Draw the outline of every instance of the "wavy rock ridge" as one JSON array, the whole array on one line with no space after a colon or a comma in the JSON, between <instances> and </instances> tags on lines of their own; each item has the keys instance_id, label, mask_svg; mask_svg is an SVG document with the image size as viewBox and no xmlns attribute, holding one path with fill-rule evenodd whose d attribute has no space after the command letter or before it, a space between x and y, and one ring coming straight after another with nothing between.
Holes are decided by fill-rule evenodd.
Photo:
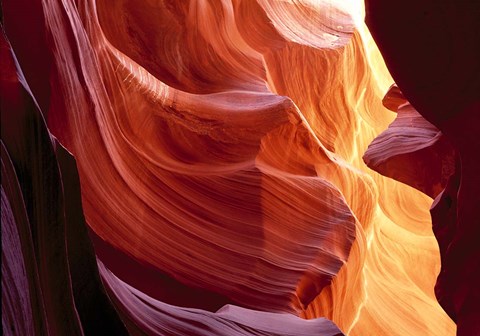
<instances>
[{"instance_id":1,"label":"wavy rock ridge","mask_svg":"<svg viewBox=\"0 0 480 336\"><path fill-rule=\"evenodd\" d=\"M457 335L480 335L480 306L480 291L477 284L480 280L480 250L477 245L480 234L480 219L478 210L480 183L478 173L480 145L478 135L480 124L480 47L478 43L480 27L480 3L467 1L463 2L445 1L433 7L430 1L407 1L388 6L378 1L367 1L367 22L398 85L406 97L429 124L425 129L437 129L441 137L432 143L427 157L419 166L423 166L431 160L446 159L440 166L438 162L432 172L437 183L447 186L436 198L431 211L434 231L439 243L442 260L442 269L435 286L435 293L442 306L458 325ZM440 167L454 167L454 174L450 168L438 175ZM451 163L452 149L455 153L455 162Z\"/></svg>"},{"instance_id":2,"label":"wavy rock ridge","mask_svg":"<svg viewBox=\"0 0 480 336\"><path fill-rule=\"evenodd\" d=\"M4 28L18 63L10 68L9 77L24 71L26 85L48 127L43 131L53 135L75 158L77 164L64 169L78 174L80 185L70 192L82 198L69 207L83 212L96 253L96 266L92 252L84 263L102 278L91 287L104 294L104 320L119 333L159 335L453 335L457 326L436 301L434 286L440 270L440 255L429 212L433 199L452 187L457 148L432 124L425 120L395 86L389 88L393 81L363 20L361 3L326 1L127 1L34 2L19 0L4 2ZM77 295L70 304L76 332L88 334L89 319L81 313L82 300ZM24 301L34 319L51 321L40 306ZM31 259L11 234L9 253ZM61 274L72 277L74 293L80 266L71 266ZM2 142L4 138L3 118L14 114L2 101ZM8 197L5 203L2 190L2 212L18 202ZM4 325L17 324L18 313L7 307L13 319ZM35 136L11 127L27 139ZM85 232L80 245L91 243ZM62 214L64 205L52 200ZM76 259L64 251L66 262ZM40 161L46 150L37 148ZM19 22L31 20L28 28Z\"/></svg>"}]
</instances>

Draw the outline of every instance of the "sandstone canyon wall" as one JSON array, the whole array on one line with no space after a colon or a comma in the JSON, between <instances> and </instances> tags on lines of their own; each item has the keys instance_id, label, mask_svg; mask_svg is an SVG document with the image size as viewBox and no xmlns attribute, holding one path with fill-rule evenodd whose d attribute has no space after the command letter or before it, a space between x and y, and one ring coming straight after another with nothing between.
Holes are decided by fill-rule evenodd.
<instances>
[{"instance_id":1,"label":"sandstone canyon wall","mask_svg":"<svg viewBox=\"0 0 480 336\"><path fill-rule=\"evenodd\" d=\"M420 71L427 56L404 58L393 41L407 39L393 28L392 12L373 1L367 2L367 21L394 77L390 74L364 20L364 6L359 1L191 0L49 1L3 0L1 57L2 161L2 321L4 335L455 335L473 335L478 334L478 260L478 179L475 169L478 158L478 77L457 76L454 83L472 83L464 95L444 89L445 107L459 106L459 116L448 110L444 119L434 117L440 102L430 103L431 94L410 85L432 74ZM479 69L473 58L468 58L474 73ZM456 14L470 18L476 11ZM416 71L405 70L418 61ZM470 45L478 32L468 35ZM412 49L422 56L421 46Z\"/></svg>"}]
</instances>

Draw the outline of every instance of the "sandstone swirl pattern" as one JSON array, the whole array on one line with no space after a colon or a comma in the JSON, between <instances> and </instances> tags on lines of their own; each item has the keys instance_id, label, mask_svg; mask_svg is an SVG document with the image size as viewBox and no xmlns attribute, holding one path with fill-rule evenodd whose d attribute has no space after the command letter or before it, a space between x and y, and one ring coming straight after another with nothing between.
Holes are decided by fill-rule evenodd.
<instances>
[{"instance_id":1,"label":"sandstone swirl pattern","mask_svg":"<svg viewBox=\"0 0 480 336\"><path fill-rule=\"evenodd\" d=\"M381 104L392 80L362 20L362 5L328 1L219 0L205 1L55 1L43 0L42 5L47 42L51 49L50 101L43 111L50 130L76 158L85 217L95 243L100 274L110 297L132 334L205 335L223 333L230 335L334 335L340 332L329 319L347 335L453 335L456 327L437 302L432 289L440 268L440 258L428 211L433 199L408 186L375 173L361 159L371 141L389 126L395 116ZM192 296L172 295L168 289L192 290ZM33 85L34 94L42 91Z\"/></svg>"}]
</instances>

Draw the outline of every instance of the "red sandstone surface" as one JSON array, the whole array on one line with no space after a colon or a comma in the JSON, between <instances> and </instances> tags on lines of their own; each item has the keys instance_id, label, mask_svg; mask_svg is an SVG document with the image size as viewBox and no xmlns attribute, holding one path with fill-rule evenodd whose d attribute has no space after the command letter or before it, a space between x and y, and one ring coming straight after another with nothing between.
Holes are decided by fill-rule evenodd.
<instances>
[{"instance_id":1,"label":"red sandstone surface","mask_svg":"<svg viewBox=\"0 0 480 336\"><path fill-rule=\"evenodd\" d=\"M438 5L421 0L388 5L381 1L322 1L228 0L56 1L3 0L0 79L2 184L2 327L3 335L453 335L480 335L480 222L479 211L480 100L479 5L446 1Z\"/></svg>"}]
</instances>

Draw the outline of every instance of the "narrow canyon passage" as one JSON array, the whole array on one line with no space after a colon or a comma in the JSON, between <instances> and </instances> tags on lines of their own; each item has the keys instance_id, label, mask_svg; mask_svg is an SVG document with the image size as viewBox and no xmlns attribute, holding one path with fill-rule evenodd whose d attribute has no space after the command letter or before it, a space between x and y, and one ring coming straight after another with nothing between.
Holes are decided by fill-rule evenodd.
<instances>
[{"instance_id":1,"label":"narrow canyon passage","mask_svg":"<svg viewBox=\"0 0 480 336\"><path fill-rule=\"evenodd\" d=\"M400 52L382 31L396 33L382 18L377 1L303 0L189 0L49 1L3 0L1 85L2 141L2 316L4 335L391 335L446 336L457 335L477 335L479 261L478 228L472 204L478 202L475 154L479 148L474 135L479 126L478 95L466 95L461 106L462 117L436 118L431 107L412 87L423 79L421 70L409 72L422 58L397 57ZM470 93L478 82L458 75L458 82ZM454 100L461 94L445 95L445 108ZM468 121L463 140L458 130Z\"/></svg>"}]
</instances>

